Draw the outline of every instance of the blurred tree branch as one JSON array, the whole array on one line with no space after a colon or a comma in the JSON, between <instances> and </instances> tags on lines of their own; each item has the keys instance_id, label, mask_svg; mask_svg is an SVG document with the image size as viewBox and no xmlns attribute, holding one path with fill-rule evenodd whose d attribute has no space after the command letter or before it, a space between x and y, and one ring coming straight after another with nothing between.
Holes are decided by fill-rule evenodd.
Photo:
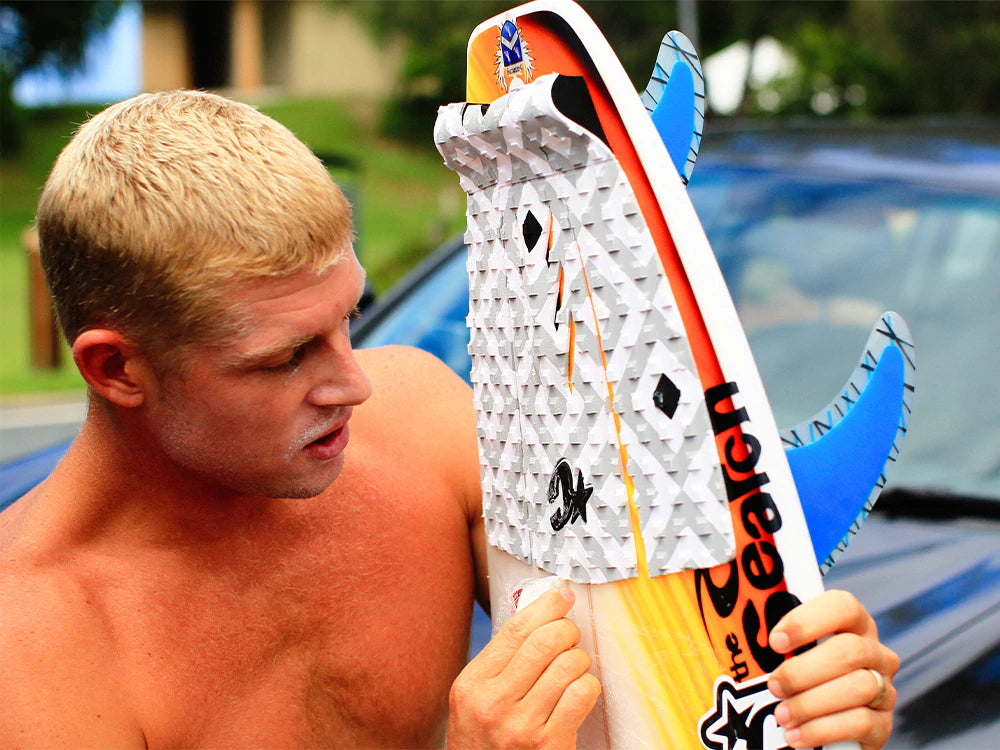
<instances>
[{"instance_id":1,"label":"blurred tree branch","mask_svg":"<svg viewBox=\"0 0 1000 750\"><path fill-rule=\"evenodd\" d=\"M803 3L768 0L702 0L697 4L699 52L703 58L741 39L751 45L767 35L776 38L799 60L796 73L767 85L772 96L768 107L762 107L760 93L746 86L740 115L825 114L868 118L956 113L971 114L1000 112L1000 3L993 0L819 0ZM391 133L425 140L440 104L464 99L465 51L469 34L479 22L519 4L514 0L442 0L424 3L375 0L361 3L340 1L357 11L378 35L403 35L409 41L403 80L388 107L384 124ZM677 3L659 0L628 2L601 0L583 0L579 2L601 28L639 90L646 84L662 35L677 25Z\"/></svg>"},{"instance_id":2,"label":"blurred tree branch","mask_svg":"<svg viewBox=\"0 0 1000 750\"><path fill-rule=\"evenodd\" d=\"M27 71L48 67L66 75L83 65L87 43L94 34L105 30L111 25L121 6L121 0L3 0L0 4L0 120L0 154L9 155L17 151L21 138L21 123L11 91L18 78Z\"/></svg>"}]
</instances>

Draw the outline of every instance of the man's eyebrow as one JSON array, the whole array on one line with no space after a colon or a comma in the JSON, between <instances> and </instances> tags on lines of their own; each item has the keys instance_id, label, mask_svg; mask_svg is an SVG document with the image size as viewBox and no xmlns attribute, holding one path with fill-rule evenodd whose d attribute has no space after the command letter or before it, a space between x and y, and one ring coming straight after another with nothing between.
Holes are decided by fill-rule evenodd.
<instances>
[{"instance_id":1,"label":"man's eyebrow","mask_svg":"<svg viewBox=\"0 0 1000 750\"><path fill-rule=\"evenodd\" d=\"M241 368L260 364L287 352L294 350L310 342L316 338L316 334L309 334L278 342L244 353L233 353L226 358L226 364L231 367Z\"/></svg>"},{"instance_id":2,"label":"man's eyebrow","mask_svg":"<svg viewBox=\"0 0 1000 750\"><path fill-rule=\"evenodd\" d=\"M286 352L293 350L314 340L318 334L306 334L295 338L265 346L247 353L233 353L226 358L225 364L230 367L243 368L257 365ZM367 273L363 266L359 266L360 272L359 286L355 300L352 306L352 310L357 310L357 307L364 295Z\"/></svg>"}]
</instances>

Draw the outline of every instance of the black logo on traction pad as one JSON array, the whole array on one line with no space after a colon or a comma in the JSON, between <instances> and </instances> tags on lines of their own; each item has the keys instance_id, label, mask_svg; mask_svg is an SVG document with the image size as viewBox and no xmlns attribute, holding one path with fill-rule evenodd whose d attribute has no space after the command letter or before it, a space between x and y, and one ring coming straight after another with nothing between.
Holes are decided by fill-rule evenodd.
<instances>
[{"instance_id":1,"label":"black logo on traction pad","mask_svg":"<svg viewBox=\"0 0 1000 750\"><path fill-rule=\"evenodd\" d=\"M562 507L557 509L550 518L550 523L553 531L559 531L568 524L580 519L587 522L587 503L593 492L593 486L585 485L581 470L577 470L575 487L574 482L573 469L565 458L560 458L550 479L548 490L548 502L553 503L560 498L562 502Z\"/></svg>"},{"instance_id":2,"label":"black logo on traction pad","mask_svg":"<svg viewBox=\"0 0 1000 750\"><path fill-rule=\"evenodd\" d=\"M714 690L715 701L713 711L703 716L699 724L699 731L702 744L709 750L788 750L783 731L772 715L779 702L766 688L767 674L743 683L736 683L728 676L721 676L716 679Z\"/></svg>"}]
</instances>

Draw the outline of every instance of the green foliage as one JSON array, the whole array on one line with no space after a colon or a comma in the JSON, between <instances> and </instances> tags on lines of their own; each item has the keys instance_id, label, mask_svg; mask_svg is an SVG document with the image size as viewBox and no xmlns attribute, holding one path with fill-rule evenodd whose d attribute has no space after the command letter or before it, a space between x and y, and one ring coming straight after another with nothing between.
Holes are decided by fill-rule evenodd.
<instances>
[{"instance_id":1,"label":"green foliage","mask_svg":"<svg viewBox=\"0 0 1000 750\"><path fill-rule=\"evenodd\" d=\"M4 0L0 5L0 153L7 157L17 153L24 142L24 117L12 96L12 87L20 75L35 68L49 67L66 75L83 64L87 43L91 36L108 29L121 7L121 0Z\"/></svg>"},{"instance_id":2,"label":"green foliage","mask_svg":"<svg viewBox=\"0 0 1000 750\"><path fill-rule=\"evenodd\" d=\"M28 283L29 279L28 257L21 237L33 224L37 201L51 165L76 128L88 116L87 107L74 106L24 111L23 149L17 155L5 152L0 168L0 399L19 392L79 389L84 386L68 351L64 346L61 366L55 370L37 370L30 363Z\"/></svg>"},{"instance_id":3,"label":"green foliage","mask_svg":"<svg viewBox=\"0 0 1000 750\"><path fill-rule=\"evenodd\" d=\"M375 0L371 2L345 4L361 16L378 37L405 36L408 40L402 79L382 114L382 127L385 134L416 142L429 143L438 106L444 103L463 100L465 88L465 53L469 32L481 21L509 7L506 3L493 0L441 0L437 2L395 2L388 0Z\"/></svg>"},{"instance_id":4,"label":"green foliage","mask_svg":"<svg viewBox=\"0 0 1000 750\"><path fill-rule=\"evenodd\" d=\"M887 47L898 51L894 63L902 78L896 82L903 91L896 103L896 111L887 111L883 114L910 114L948 112L971 114L1000 112L1000 3L962 0L932 2L897 4L887 3L883 26L865 40L867 49L872 56Z\"/></svg>"},{"instance_id":5,"label":"green foliage","mask_svg":"<svg viewBox=\"0 0 1000 750\"><path fill-rule=\"evenodd\" d=\"M24 117L20 108L16 106L12 94L13 81L6 69L0 66L0 156L18 152L22 146L23 138Z\"/></svg>"},{"instance_id":6,"label":"green foliage","mask_svg":"<svg viewBox=\"0 0 1000 750\"><path fill-rule=\"evenodd\" d=\"M72 71L82 63L87 42L92 35L109 27L121 6L120 0L4 0L0 5L0 10L3 14L3 27L2 63L14 79L27 70L47 65L63 72Z\"/></svg>"},{"instance_id":7,"label":"green foliage","mask_svg":"<svg viewBox=\"0 0 1000 750\"><path fill-rule=\"evenodd\" d=\"M730 27L730 35L753 40L767 33L785 44L798 60L798 72L784 80L770 85L782 96L778 114L827 114L865 118L888 118L934 114L992 114L1000 111L1000 17L1000 3L972 0L839 0L832 2L789 3L737 2L702 3L702 27ZM752 100L747 102L746 112L760 115Z\"/></svg>"},{"instance_id":8,"label":"green foliage","mask_svg":"<svg viewBox=\"0 0 1000 750\"><path fill-rule=\"evenodd\" d=\"M1000 3L993 0L815 0L811 2L777 2L773 0L703 0L697 2L699 51L703 58L734 42L773 36L789 48L800 61L796 74L768 85L779 101L765 110L750 89L739 115L828 114L867 118L946 113L996 113L1000 106ZM440 104L464 99L465 50L469 34L478 23L517 4L482 0L452 0L424 3L376 0L349 4L381 35L403 35L409 42L403 80L387 108L384 124L388 132L426 141ZM586 0L580 3L606 35L638 89L645 86L662 34L677 25L677 2L629 2Z\"/></svg>"}]
</instances>

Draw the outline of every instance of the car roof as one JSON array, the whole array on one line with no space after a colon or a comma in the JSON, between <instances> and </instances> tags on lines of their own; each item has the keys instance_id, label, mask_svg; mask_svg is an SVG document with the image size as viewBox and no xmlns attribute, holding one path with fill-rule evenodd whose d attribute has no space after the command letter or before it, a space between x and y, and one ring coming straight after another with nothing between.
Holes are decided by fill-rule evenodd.
<instances>
[{"instance_id":1,"label":"car roof","mask_svg":"<svg viewBox=\"0 0 1000 750\"><path fill-rule=\"evenodd\" d=\"M797 120L756 123L721 121L707 121L699 162L793 171L816 170L817 176L916 183L924 186L1000 194L1000 120L988 118L962 119L941 118L908 122L858 123ZM697 183L697 167L692 182Z\"/></svg>"}]
</instances>

